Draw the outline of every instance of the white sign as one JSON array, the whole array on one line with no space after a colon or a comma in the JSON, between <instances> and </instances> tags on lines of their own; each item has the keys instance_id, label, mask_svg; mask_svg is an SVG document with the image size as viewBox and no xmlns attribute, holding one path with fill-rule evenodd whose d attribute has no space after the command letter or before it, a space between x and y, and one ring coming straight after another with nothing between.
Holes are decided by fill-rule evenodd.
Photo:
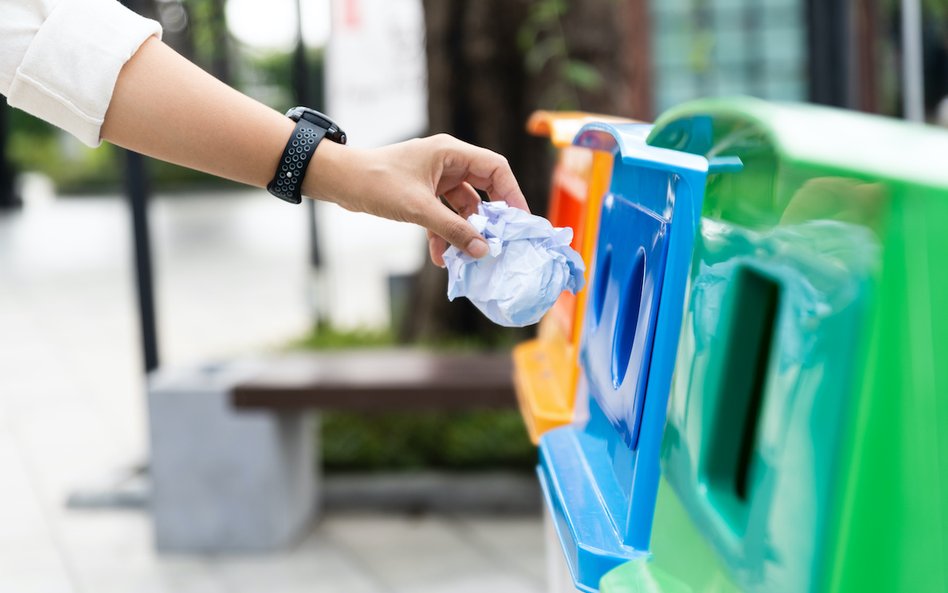
<instances>
[{"instance_id":1,"label":"white sign","mask_svg":"<svg viewBox=\"0 0 948 593\"><path fill-rule=\"evenodd\" d=\"M423 9L421 0L332 0L330 37L326 57L326 106L328 114L342 125L352 145L360 147L373 147L408 139L423 134L427 127L427 91Z\"/></svg>"},{"instance_id":2,"label":"white sign","mask_svg":"<svg viewBox=\"0 0 948 593\"><path fill-rule=\"evenodd\" d=\"M421 0L331 0L331 35L326 51L326 111L345 130L350 145L369 149L423 135L427 128L427 89L423 10ZM390 323L388 279L391 274L409 274L423 265L427 252L424 231L418 227L347 211L328 203L318 203L316 216L321 250L325 264L318 280L316 306L324 311L333 326L341 329L382 328Z\"/></svg>"}]
</instances>

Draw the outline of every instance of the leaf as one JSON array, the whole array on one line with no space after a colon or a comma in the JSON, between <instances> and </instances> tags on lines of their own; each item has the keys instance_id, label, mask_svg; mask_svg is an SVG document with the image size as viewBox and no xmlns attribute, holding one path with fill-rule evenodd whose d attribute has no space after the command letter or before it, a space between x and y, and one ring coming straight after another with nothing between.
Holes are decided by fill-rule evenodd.
<instances>
[{"instance_id":1,"label":"leaf","mask_svg":"<svg viewBox=\"0 0 948 593\"><path fill-rule=\"evenodd\" d=\"M595 90L601 88L604 82L603 77L595 67L586 62L578 60L569 60L564 64L563 71L564 78L577 88L584 90Z\"/></svg>"},{"instance_id":2,"label":"leaf","mask_svg":"<svg viewBox=\"0 0 948 593\"><path fill-rule=\"evenodd\" d=\"M565 54L565 45L562 38L555 37L542 40L533 45L525 54L525 64L529 72L536 74L540 72L549 62Z\"/></svg>"},{"instance_id":3,"label":"leaf","mask_svg":"<svg viewBox=\"0 0 948 593\"><path fill-rule=\"evenodd\" d=\"M558 20L561 15L565 14L566 10L566 5L565 0L543 0L534 6L531 12L531 16L540 22L547 24L551 24Z\"/></svg>"},{"instance_id":4,"label":"leaf","mask_svg":"<svg viewBox=\"0 0 948 593\"><path fill-rule=\"evenodd\" d=\"M536 28L525 24L525 25L521 27L517 34L517 45L521 52L525 55L529 53L529 52L535 44L539 36L539 32Z\"/></svg>"}]
</instances>

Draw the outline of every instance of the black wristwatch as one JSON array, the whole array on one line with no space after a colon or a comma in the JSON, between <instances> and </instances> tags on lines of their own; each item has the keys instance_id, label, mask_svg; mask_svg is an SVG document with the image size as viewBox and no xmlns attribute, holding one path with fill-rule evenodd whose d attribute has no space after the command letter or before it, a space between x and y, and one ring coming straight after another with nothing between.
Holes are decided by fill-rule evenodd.
<instances>
[{"instance_id":1,"label":"black wristwatch","mask_svg":"<svg viewBox=\"0 0 948 593\"><path fill-rule=\"evenodd\" d=\"M267 186L267 190L273 195L290 203L299 204L302 200L301 185L312 157L319 143L325 138L340 144L346 144L346 135L335 122L320 112L304 107L295 107L287 112L286 116L296 122L296 127L285 147L274 177Z\"/></svg>"}]
</instances>

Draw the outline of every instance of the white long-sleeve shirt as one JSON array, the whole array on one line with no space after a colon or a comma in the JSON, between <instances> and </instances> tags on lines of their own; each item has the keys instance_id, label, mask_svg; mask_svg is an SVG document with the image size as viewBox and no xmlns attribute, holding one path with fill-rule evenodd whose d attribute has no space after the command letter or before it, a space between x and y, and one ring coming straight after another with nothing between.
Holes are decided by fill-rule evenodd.
<instances>
[{"instance_id":1,"label":"white long-sleeve shirt","mask_svg":"<svg viewBox=\"0 0 948 593\"><path fill-rule=\"evenodd\" d=\"M0 92L7 97L8 103L70 132L87 145L94 146L100 144L100 131L121 68L149 36L161 36L161 27L157 22L144 18L125 8L115 0L0 0Z\"/></svg>"}]
</instances>

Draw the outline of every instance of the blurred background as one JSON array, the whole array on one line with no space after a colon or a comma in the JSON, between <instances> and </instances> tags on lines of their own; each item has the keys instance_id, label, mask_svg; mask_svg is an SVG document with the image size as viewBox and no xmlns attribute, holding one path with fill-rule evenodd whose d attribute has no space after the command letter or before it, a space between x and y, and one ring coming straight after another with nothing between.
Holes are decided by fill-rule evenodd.
<instances>
[{"instance_id":1,"label":"blurred background","mask_svg":"<svg viewBox=\"0 0 948 593\"><path fill-rule=\"evenodd\" d=\"M532 470L536 456L516 411L323 416L320 454L327 477L364 477L379 489L404 487L403 477L437 494L445 476L474 476L471 488L510 502L503 510L432 504L424 491L396 510L331 511L299 547L282 554L238 558L158 556L152 549L148 521L145 373L161 367L203 364L251 354L403 345L458 351L508 348L534 331L496 328L464 301L447 302L445 273L428 262L423 230L316 204L293 208L258 191L104 146L91 150L57 130L0 102L0 480L5 486L0 522L0 591L306 591L348 587L368 591L537 591L543 588L542 534ZM222 80L280 111L301 103L325 111L344 127L353 145L371 147L442 131L507 155L534 212L545 212L553 151L547 140L528 136L523 124L534 109L581 110L651 120L670 106L698 97L745 94L773 100L806 101L948 126L948 0L269 0L135 0L128 6L163 23L165 42Z\"/></svg>"}]
</instances>

